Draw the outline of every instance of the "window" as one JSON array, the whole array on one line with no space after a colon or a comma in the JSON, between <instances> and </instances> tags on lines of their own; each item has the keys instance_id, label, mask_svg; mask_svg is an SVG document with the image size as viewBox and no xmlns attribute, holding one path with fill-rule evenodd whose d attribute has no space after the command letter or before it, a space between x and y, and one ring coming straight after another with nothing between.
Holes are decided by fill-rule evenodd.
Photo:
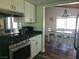
<instances>
[{"instance_id":1,"label":"window","mask_svg":"<svg viewBox=\"0 0 79 59\"><path fill-rule=\"evenodd\" d=\"M57 20L56 25L57 32L63 32L68 33L72 33L72 32L75 28L76 21L76 17L69 17L65 18L61 17L57 17L56 22Z\"/></svg>"}]
</instances>

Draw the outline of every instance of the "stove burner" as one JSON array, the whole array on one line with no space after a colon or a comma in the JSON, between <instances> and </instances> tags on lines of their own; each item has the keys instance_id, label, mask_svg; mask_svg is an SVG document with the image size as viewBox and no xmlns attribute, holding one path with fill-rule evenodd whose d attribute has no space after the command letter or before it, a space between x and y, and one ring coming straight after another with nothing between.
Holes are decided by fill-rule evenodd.
<instances>
[{"instance_id":1,"label":"stove burner","mask_svg":"<svg viewBox=\"0 0 79 59\"><path fill-rule=\"evenodd\" d=\"M9 42L10 44L14 44L24 40L28 41L28 37L26 36L14 36L12 37L11 37Z\"/></svg>"},{"instance_id":2,"label":"stove burner","mask_svg":"<svg viewBox=\"0 0 79 59\"><path fill-rule=\"evenodd\" d=\"M28 40L27 36L19 36L17 37L11 37L10 41L9 42L10 45L9 46L10 49L12 49L25 44L29 42L29 38Z\"/></svg>"}]
</instances>

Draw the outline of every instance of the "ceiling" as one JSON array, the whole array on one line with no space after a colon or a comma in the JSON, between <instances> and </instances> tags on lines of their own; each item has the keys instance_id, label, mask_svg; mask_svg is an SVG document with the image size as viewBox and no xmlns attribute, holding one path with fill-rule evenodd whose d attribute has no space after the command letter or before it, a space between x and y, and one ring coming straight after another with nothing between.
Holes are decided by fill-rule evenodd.
<instances>
[{"instance_id":1,"label":"ceiling","mask_svg":"<svg viewBox=\"0 0 79 59\"><path fill-rule=\"evenodd\" d=\"M33 4L38 5L55 5L60 4L73 2L77 2L79 0L25 0Z\"/></svg>"},{"instance_id":2,"label":"ceiling","mask_svg":"<svg viewBox=\"0 0 79 59\"><path fill-rule=\"evenodd\" d=\"M61 7L70 8L79 8L79 2L73 2L75 3L71 3L61 4L57 5L57 7Z\"/></svg>"},{"instance_id":3,"label":"ceiling","mask_svg":"<svg viewBox=\"0 0 79 59\"><path fill-rule=\"evenodd\" d=\"M68 1L71 1L69 0L64 1L66 0L25 0L33 4L38 5L48 5L53 4L60 3Z\"/></svg>"}]
</instances>

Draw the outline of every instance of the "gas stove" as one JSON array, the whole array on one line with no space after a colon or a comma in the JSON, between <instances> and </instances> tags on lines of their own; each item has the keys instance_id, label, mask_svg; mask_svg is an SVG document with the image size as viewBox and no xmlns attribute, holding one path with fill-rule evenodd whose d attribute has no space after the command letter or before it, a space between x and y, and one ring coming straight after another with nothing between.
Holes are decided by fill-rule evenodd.
<instances>
[{"instance_id":1,"label":"gas stove","mask_svg":"<svg viewBox=\"0 0 79 59\"><path fill-rule=\"evenodd\" d=\"M9 41L9 48L12 49L22 45L28 43L29 41L28 37L29 39L29 37L25 35L20 35L22 36L9 36L11 37Z\"/></svg>"},{"instance_id":2,"label":"gas stove","mask_svg":"<svg viewBox=\"0 0 79 59\"><path fill-rule=\"evenodd\" d=\"M9 49L13 49L18 47L19 46L26 44L30 43L29 42L29 40L25 39L27 40L20 41L16 43L9 45Z\"/></svg>"},{"instance_id":3,"label":"gas stove","mask_svg":"<svg viewBox=\"0 0 79 59\"><path fill-rule=\"evenodd\" d=\"M13 37L10 41L9 49L10 59L14 59L12 58L16 59L20 59L18 58L21 57L21 59L25 59L23 58L28 57L28 56L25 55L29 54L29 56L30 58L30 42L28 38L26 37L28 36L20 36L18 37ZM23 55L22 57L20 56ZM27 52L28 52L29 53L27 53Z\"/></svg>"},{"instance_id":4,"label":"gas stove","mask_svg":"<svg viewBox=\"0 0 79 59\"><path fill-rule=\"evenodd\" d=\"M28 41L28 36L10 36L9 43L9 45L15 44L24 40Z\"/></svg>"}]
</instances>

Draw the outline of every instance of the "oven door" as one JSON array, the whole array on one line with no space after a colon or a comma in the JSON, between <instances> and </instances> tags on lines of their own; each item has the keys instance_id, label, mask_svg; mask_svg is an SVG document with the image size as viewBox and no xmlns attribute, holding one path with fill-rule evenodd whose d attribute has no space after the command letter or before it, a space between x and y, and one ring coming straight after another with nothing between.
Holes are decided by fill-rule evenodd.
<instances>
[{"instance_id":1,"label":"oven door","mask_svg":"<svg viewBox=\"0 0 79 59\"><path fill-rule=\"evenodd\" d=\"M20 46L16 48L10 50L10 59L28 59L30 56L30 43L29 45L25 44L25 45Z\"/></svg>"}]
</instances>

